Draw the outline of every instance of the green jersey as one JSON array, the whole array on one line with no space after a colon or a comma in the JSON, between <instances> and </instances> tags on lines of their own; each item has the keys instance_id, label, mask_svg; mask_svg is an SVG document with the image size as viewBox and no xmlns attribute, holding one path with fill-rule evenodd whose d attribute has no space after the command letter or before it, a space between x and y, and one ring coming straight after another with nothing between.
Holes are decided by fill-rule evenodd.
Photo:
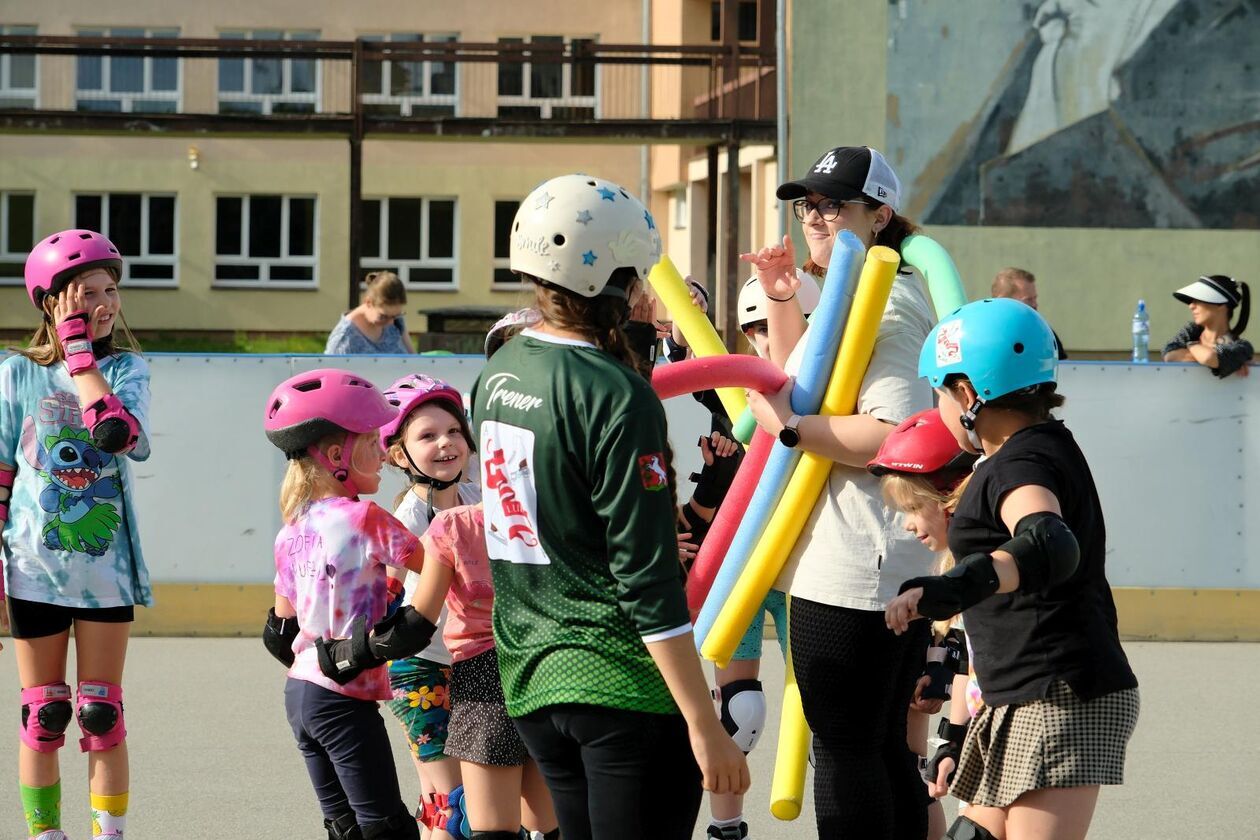
<instances>
[{"instance_id":1,"label":"green jersey","mask_svg":"<svg viewBox=\"0 0 1260 840\"><path fill-rule=\"evenodd\" d=\"M676 516L666 470L666 421L663 407L646 380L593 345L526 332L501 347L479 376L472 393L473 422L478 434L487 542L494 587L493 624L507 709L514 717L557 704L576 703L663 714L678 712L645 644L691 631L675 530Z\"/></svg>"}]
</instances>

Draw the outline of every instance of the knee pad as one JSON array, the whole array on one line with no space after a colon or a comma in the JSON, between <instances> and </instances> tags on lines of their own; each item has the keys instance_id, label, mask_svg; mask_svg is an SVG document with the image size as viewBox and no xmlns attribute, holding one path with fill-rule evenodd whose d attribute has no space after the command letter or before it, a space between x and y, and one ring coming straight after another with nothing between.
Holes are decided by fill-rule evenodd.
<instances>
[{"instance_id":1,"label":"knee pad","mask_svg":"<svg viewBox=\"0 0 1260 840\"><path fill-rule=\"evenodd\" d=\"M108 750L123 742L126 736L123 712L122 687L108 683L84 681L79 683L76 710L78 721L84 736L80 741L81 751L86 752Z\"/></svg>"},{"instance_id":2,"label":"knee pad","mask_svg":"<svg viewBox=\"0 0 1260 840\"><path fill-rule=\"evenodd\" d=\"M327 831L329 840L362 840L363 835L357 823L356 816L352 811L342 815L335 820L324 820L324 826Z\"/></svg>"},{"instance_id":3,"label":"knee pad","mask_svg":"<svg viewBox=\"0 0 1260 840\"><path fill-rule=\"evenodd\" d=\"M412 815L404 811L385 819L363 826L361 836L363 840L419 840L420 836L419 825Z\"/></svg>"},{"instance_id":4,"label":"knee pad","mask_svg":"<svg viewBox=\"0 0 1260 840\"><path fill-rule=\"evenodd\" d=\"M959 816L950 827L945 836L946 840L998 840L995 836L986 829L970 820L965 816Z\"/></svg>"},{"instance_id":5,"label":"knee pad","mask_svg":"<svg viewBox=\"0 0 1260 840\"><path fill-rule=\"evenodd\" d=\"M446 800L447 812L444 823L441 827L454 838L461 840L471 840L472 832L468 819L463 785L459 785L451 791Z\"/></svg>"},{"instance_id":6,"label":"knee pad","mask_svg":"<svg viewBox=\"0 0 1260 840\"><path fill-rule=\"evenodd\" d=\"M521 838L527 836L520 831L516 831L496 830L497 831L474 831L471 836L471 840L521 840Z\"/></svg>"},{"instance_id":7,"label":"knee pad","mask_svg":"<svg viewBox=\"0 0 1260 840\"><path fill-rule=\"evenodd\" d=\"M65 740L64 734L73 715L70 686L63 682L21 689L21 720L20 741L34 750L40 752L52 752L63 747Z\"/></svg>"},{"instance_id":8,"label":"knee pad","mask_svg":"<svg viewBox=\"0 0 1260 840\"><path fill-rule=\"evenodd\" d=\"M82 415L84 424L90 431L94 445L103 451L112 454L124 454L136 446L140 429L138 421L125 407L116 395L111 393L106 395L83 410Z\"/></svg>"},{"instance_id":9,"label":"knee pad","mask_svg":"<svg viewBox=\"0 0 1260 840\"><path fill-rule=\"evenodd\" d=\"M767 711L765 695L760 681L752 679L735 681L719 688L721 699L721 720L727 732L746 755L752 751L760 737L765 725Z\"/></svg>"}]
</instances>

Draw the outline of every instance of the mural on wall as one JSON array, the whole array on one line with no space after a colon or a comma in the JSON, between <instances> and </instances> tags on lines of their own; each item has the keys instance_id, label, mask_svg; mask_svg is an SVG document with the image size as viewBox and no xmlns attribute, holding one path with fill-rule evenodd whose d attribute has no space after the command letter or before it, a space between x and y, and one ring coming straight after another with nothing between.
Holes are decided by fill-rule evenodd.
<instances>
[{"instance_id":1,"label":"mural on wall","mask_svg":"<svg viewBox=\"0 0 1260 840\"><path fill-rule=\"evenodd\" d=\"M908 194L907 214L925 223L1051 227L1258 229L1260 221L1260 0L890 0L887 150Z\"/></svg>"}]
</instances>

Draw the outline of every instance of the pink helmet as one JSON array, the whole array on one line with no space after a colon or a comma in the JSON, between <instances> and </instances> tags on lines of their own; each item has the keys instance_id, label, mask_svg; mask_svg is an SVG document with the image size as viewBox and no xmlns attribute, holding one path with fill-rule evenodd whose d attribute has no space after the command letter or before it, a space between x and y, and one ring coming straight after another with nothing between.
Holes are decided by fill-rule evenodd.
<instances>
[{"instance_id":1,"label":"pink helmet","mask_svg":"<svg viewBox=\"0 0 1260 840\"><path fill-rule=\"evenodd\" d=\"M29 298L36 308L42 308L44 297L58 294L70 279L81 272L98 267L112 268L121 273L123 262L121 255L111 241L99 233L83 229L72 229L53 234L40 242L32 249L25 263L25 282Z\"/></svg>"},{"instance_id":2,"label":"pink helmet","mask_svg":"<svg viewBox=\"0 0 1260 840\"><path fill-rule=\"evenodd\" d=\"M264 427L268 439L290 457L304 454L323 437L338 433L363 434L372 432L396 418L398 412L375 385L353 373L338 369L317 369L290 377L275 388L268 400L264 418Z\"/></svg>"},{"instance_id":3,"label":"pink helmet","mask_svg":"<svg viewBox=\"0 0 1260 840\"><path fill-rule=\"evenodd\" d=\"M442 401L448 403L460 421L462 431L471 450L475 451L476 447L467 420L461 393L447 382L420 374L410 374L399 379L384 391L384 396L390 405L397 409L397 416L380 427L379 433L382 448L387 450L390 440L398 434L412 412L422 405L432 401Z\"/></svg>"}]
</instances>

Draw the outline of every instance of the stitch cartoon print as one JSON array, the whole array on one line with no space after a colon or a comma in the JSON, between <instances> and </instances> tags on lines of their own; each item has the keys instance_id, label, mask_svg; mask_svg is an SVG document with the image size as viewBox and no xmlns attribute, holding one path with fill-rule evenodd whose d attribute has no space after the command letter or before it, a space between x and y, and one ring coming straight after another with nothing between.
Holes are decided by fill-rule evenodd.
<instances>
[{"instance_id":1,"label":"stitch cartoon print","mask_svg":"<svg viewBox=\"0 0 1260 840\"><path fill-rule=\"evenodd\" d=\"M23 425L22 448L28 462L48 484L39 495L39 506L54 517L45 524L42 533L43 543L48 549L83 553L93 556L103 556L109 549L122 522L115 504L100 500L117 498L121 491L117 476L104 474L114 463L114 456L95 448L87 430L64 426L57 435L47 435L42 443L38 442L34 424L29 420Z\"/></svg>"}]
</instances>

